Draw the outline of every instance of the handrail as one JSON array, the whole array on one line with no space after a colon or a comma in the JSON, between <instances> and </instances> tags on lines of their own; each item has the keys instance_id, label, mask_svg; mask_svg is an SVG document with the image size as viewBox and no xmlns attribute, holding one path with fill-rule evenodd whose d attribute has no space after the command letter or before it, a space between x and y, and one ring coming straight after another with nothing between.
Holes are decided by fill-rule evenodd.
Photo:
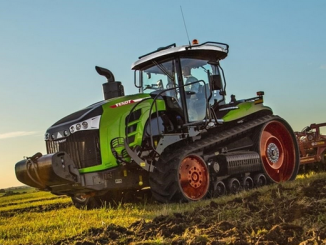
<instances>
[{"instance_id":1,"label":"handrail","mask_svg":"<svg viewBox=\"0 0 326 245\"><path fill-rule=\"evenodd\" d=\"M130 111L129 115L133 113L139 104L149 99L153 99L153 101L151 104L149 111L149 120L150 140L150 146L155 153L159 155L159 153L155 151L154 140L152 134L152 126L151 117L154 106L155 105L157 119L159 117L159 113L157 105L157 100L164 97L161 95L169 91L182 88L183 87L191 85L191 84L200 83L202 82L205 83L203 80L199 80L190 83L179 86L161 90L156 94L154 98L153 97L149 97L142 100L138 102L134 105ZM204 86L205 91L206 111L205 109L206 118L208 118L208 114L212 113L211 110L206 110L209 109L207 98L208 98L207 93L206 86ZM127 117L125 128L125 137L126 145L130 146L129 145L128 136L128 130L129 118L131 117ZM188 126L193 125L195 125L199 122L195 122L189 123L184 124ZM158 133L159 131L159 121L157 121ZM205 122L206 126L209 122L209 120L206 120ZM214 118L217 115L213 115Z\"/></svg>"},{"instance_id":2,"label":"handrail","mask_svg":"<svg viewBox=\"0 0 326 245\"><path fill-rule=\"evenodd\" d=\"M172 47L176 47L176 43L174 43L163 47L161 47L156 50L141 56L138 58L140 59L154 53L167 49Z\"/></svg>"}]
</instances>

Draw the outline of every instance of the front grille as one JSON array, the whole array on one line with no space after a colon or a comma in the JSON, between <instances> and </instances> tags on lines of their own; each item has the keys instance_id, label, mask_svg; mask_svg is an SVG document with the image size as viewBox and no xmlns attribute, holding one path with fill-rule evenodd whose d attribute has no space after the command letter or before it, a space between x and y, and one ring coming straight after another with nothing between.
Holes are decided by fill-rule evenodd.
<instances>
[{"instance_id":1,"label":"front grille","mask_svg":"<svg viewBox=\"0 0 326 245\"><path fill-rule=\"evenodd\" d=\"M87 131L83 131L77 132L64 139L62 139L55 141L46 141L47 154L55 153L59 151L64 151L68 153L76 165L77 168L84 168L102 164L101 163L101 159L99 141L99 130L91 130Z\"/></svg>"}]
</instances>

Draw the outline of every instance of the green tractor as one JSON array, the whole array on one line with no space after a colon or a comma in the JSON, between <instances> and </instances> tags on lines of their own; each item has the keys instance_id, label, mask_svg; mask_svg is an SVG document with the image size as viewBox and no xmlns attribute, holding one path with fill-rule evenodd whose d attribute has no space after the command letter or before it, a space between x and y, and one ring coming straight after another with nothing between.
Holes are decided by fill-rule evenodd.
<instances>
[{"instance_id":1,"label":"green tractor","mask_svg":"<svg viewBox=\"0 0 326 245\"><path fill-rule=\"evenodd\" d=\"M215 42L206 42L201 44L195 43L183 46L169 45L142 56L131 66L134 71L134 84L140 93L132 95L124 95L124 89L121 82L115 81L114 75L107 69L96 67L96 71L107 78L107 83L103 83L104 100L69 115L56 122L46 131L45 138L47 155L39 153L18 162L15 167L17 179L23 183L57 195L69 195L77 208L96 208L105 203L132 202L150 198L162 203L196 201L261 186L270 183L277 183L296 179L299 168L299 151L295 135L289 124L282 118L273 114L271 108L263 105L263 91L257 92L257 96L247 99L237 100L233 94L228 102L226 98L226 81L220 61L227 57L229 49L228 44Z\"/></svg>"}]
</instances>

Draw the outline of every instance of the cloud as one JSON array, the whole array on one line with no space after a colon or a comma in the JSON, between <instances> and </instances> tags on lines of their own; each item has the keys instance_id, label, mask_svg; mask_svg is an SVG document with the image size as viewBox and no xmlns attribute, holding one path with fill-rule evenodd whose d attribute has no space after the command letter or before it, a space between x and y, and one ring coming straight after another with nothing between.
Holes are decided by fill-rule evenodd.
<instances>
[{"instance_id":1,"label":"cloud","mask_svg":"<svg viewBox=\"0 0 326 245\"><path fill-rule=\"evenodd\" d=\"M326 64L324 64L320 66L320 69L326 70Z\"/></svg>"},{"instance_id":2,"label":"cloud","mask_svg":"<svg viewBox=\"0 0 326 245\"><path fill-rule=\"evenodd\" d=\"M15 131L17 132L12 132L0 134L0 139L3 139L12 138L24 136L37 134L36 133L38 132L32 131L28 132L24 131Z\"/></svg>"}]
</instances>

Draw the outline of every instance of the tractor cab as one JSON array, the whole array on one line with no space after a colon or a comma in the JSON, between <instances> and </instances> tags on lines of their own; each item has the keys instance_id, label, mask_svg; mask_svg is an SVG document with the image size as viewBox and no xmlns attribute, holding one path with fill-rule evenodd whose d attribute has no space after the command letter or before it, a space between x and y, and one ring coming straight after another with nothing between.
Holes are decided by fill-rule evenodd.
<instances>
[{"instance_id":1,"label":"tractor cab","mask_svg":"<svg viewBox=\"0 0 326 245\"><path fill-rule=\"evenodd\" d=\"M185 123L201 122L206 118L212 118L210 108L215 104L223 105L225 102L225 82L222 68L221 67L219 61L227 56L228 50L228 45L223 43L211 42L200 44L193 42L194 44L178 47L174 44L163 47L155 51L140 57L138 61L133 64L132 69L135 70L135 85L139 90L140 93L148 93L154 98L164 98L168 107L178 109Z\"/></svg>"}]
</instances>

